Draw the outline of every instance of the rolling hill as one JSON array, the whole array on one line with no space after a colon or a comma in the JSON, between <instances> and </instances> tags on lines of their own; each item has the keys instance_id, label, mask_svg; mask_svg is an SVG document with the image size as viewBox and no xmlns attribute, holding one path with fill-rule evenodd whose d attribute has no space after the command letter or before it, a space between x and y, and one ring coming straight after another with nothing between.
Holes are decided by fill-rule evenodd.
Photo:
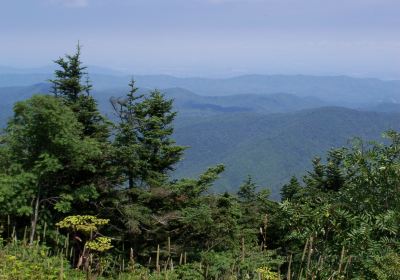
<instances>
[{"instance_id":1,"label":"rolling hill","mask_svg":"<svg viewBox=\"0 0 400 280\"><path fill-rule=\"evenodd\" d=\"M293 175L302 176L309 167L312 157L325 154L330 148L346 145L351 138L357 136L370 140L379 138L380 134L387 129L400 130L400 111L397 103L374 102L365 107L357 106L360 110L332 106L335 102L307 95L296 95L284 92L267 94L246 94L211 96L199 95L187 89L174 87L162 90L168 98L173 98L175 108L179 113L175 123L175 137L178 143L190 147L186 152L183 160L172 175L176 178L192 176L196 176L210 166L220 163L226 164L226 171L217 183L217 191L235 191L247 176L251 175L260 186L269 187L273 190L273 197L278 198L279 188ZM12 106L17 101L25 99L36 93L47 93L50 85L43 83L33 85L0 88L0 127L5 127L6 119L12 115ZM111 97L123 96L128 88L119 86L112 88L95 90L93 94L98 101L101 111L112 119L113 115L109 101ZM145 88L141 88L143 94L149 91Z\"/></svg>"},{"instance_id":2,"label":"rolling hill","mask_svg":"<svg viewBox=\"0 0 400 280\"><path fill-rule=\"evenodd\" d=\"M248 175L252 176L259 185L272 188L274 198L278 197L280 187L293 175L302 176L310 166L311 159L315 156L319 155L323 156L329 149L346 145L350 139L357 136L369 140L378 140L382 132L389 129L400 130L400 114L395 114L359 111L337 107L325 107L291 113L266 115L253 113L247 114L227 114L190 121L186 119L182 124L179 118L176 125L175 138L179 144L191 146L185 153L185 158L179 165L175 173L175 177L195 176L207 167L220 163L226 164L226 171L222 176L217 185L219 191L223 190L232 191L237 189L239 185Z\"/></svg>"},{"instance_id":3,"label":"rolling hill","mask_svg":"<svg viewBox=\"0 0 400 280\"><path fill-rule=\"evenodd\" d=\"M205 117L203 116L225 113L257 112L263 114L292 112L298 110L310 108L314 108L326 105L327 103L313 97L299 97L291 94L279 93L268 95L258 95L254 94L225 96L201 96L182 88L168 88L161 91L169 98L174 100L174 108L181 114ZM2 101L0 105L1 112L0 117L5 117L11 115L12 109L12 105L17 101L25 99L34 94L43 93L48 93L50 89L50 84L41 83L30 86L6 87L0 88L0 97ZM94 90L93 95L96 99L102 112L112 117L112 108L110 105L110 98L125 96L127 89L124 87L101 90ZM140 89L141 93L145 94L149 92L149 89Z\"/></svg>"}]
</instances>

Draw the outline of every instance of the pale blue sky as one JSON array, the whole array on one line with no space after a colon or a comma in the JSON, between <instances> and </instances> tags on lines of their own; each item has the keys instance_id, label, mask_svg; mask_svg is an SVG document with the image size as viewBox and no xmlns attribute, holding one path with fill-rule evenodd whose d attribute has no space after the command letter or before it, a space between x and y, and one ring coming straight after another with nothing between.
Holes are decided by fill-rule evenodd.
<instances>
[{"instance_id":1,"label":"pale blue sky","mask_svg":"<svg viewBox=\"0 0 400 280\"><path fill-rule=\"evenodd\" d=\"M252 73L269 74L305 74L328 75L342 74L365 77L395 78L400 80L400 0L395 0L0 0L0 65L26 67L43 66L67 52L71 52L79 39L83 45L83 55L85 63L124 70L134 74L170 74L180 76L229 76Z\"/></svg>"}]
</instances>

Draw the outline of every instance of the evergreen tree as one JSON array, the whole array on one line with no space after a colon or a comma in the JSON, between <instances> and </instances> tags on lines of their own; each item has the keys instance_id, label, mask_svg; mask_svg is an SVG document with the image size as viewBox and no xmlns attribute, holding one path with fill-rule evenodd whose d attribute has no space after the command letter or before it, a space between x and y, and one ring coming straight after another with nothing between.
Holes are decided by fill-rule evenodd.
<instances>
[{"instance_id":1,"label":"evergreen tree","mask_svg":"<svg viewBox=\"0 0 400 280\"><path fill-rule=\"evenodd\" d=\"M322 191L338 191L343 185L345 181L343 171L343 165L344 155L345 149L333 149L328 152L327 160L326 164L321 163L321 158L318 157L313 159L312 163L313 165L313 171L308 173L304 178L304 182L310 187L312 187Z\"/></svg>"},{"instance_id":2,"label":"evergreen tree","mask_svg":"<svg viewBox=\"0 0 400 280\"><path fill-rule=\"evenodd\" d=\"M129 86L131 87L126 99L121 99L112 101L114 109L120 121L117 126L114 145L118 153L117 161L118 165L128 180L130 188L137 186L141 187L158 186L165 182L167 172L173 170L173 166L180 160L185 148L177 145L171 137L173 130L172 123L177 113L172 111L172 100L166 100L164 96L158 91L151 92L149 96L143 97L142 95L136 96L137 89L132 80Z\"/></svg>"},{"instance_id":3,"label":"evergreen tree","mask_svg":"<svg viewBox=\"0 0 400 280\"><path fill-rule=\"evenodd\" d=\"M172 111L173 100L166 100L163 94L156 90L151 92L149 96L144 99L137 108L136 115L139 121L138 134L138 139L140 146L139 152L140 164L139 169L140 181L148 186L159 185L165 181L167 172L173 170L173 166L181 159L185 147L177 145L171 137L173 133L173 128L172 123L176 116L176 112Z\"/></svg>"},{"instance_id":4,"label":"evergreen tree","mask_svg":"<svg viewBox=\"0 0 400 280\"><path fill-rule=\"evenodd\" d=\"M94 168L92 161L101 151L98 143L82 135L82 126L76 119L72 111L57 99L50 96L35 96L25 101L16 103L14 110L15 114L8 126L4 138L3 147L9 154L9 167L5 170L5 175L2 180L3 192L6 187L14 192L7 193L8 197L2 198L9 201L17 194L20 198L14 202L20 203L10 209L4 210L13 214L31 214L31 227L30 244L33 242L38 222L41 214L54 217L55 213L70 212L72 201L79 202L88 201L98 196L95 187L88 182L80 182L80 178L71 179L71 174L78 172L90 172ZM30 204L32 208L28 211Z\"/></svg>"},{"instance_id":5,"label":"evergreen tree","mask_svg":"<svg viewBox=\"0 0 400 280\"><path fill-rule=\"evenodd\" d=\"M239 200L240 200L244 202L252 202L257 198L256 189L256 185L253 181L250 175L247 179L239 188L238 194Z\"/></svg>"},{"instance_id":6,"label":"evergreen tree","mask_svg":"<svg viewBox=\"0 0 400 280\"><path fill-rule=\"evenodd\" d=\"M138 179L140 162L138 150L141 148L138 138L139 120L136 114L139 100L144 97L136 94L138 88L135 87L135 82L133 78L129 84L130 90L126 97L127 98L112 99L111 103L120 122L116 126L115 140L113 144L116 152L116 161L121 173L128 179L128 185L131 190L135 185L135 180Z\"/></svg>"},{"instance_id":7,"label":"evergreen tree","mask_svg":"<svg viewBox=\"0 0 400 280\"><path fill-rule=\"evenodd\" d=\"M109 139L111 123L99 112L96 101L91 94L92 86L88 78L87 67L82 65L81 58L81 47L78 43L75 54L66 56L55 61L59 68L54 72L55 77L51 81L53 88L53 94L72 110L78 122L82 124L82 130L81 137L88 137L97 143L100 147L100 152L96 158L93 158L91 163L93 167L90 171L76 170L75 171L69 170L70 178L70 182L85 184L90 184L96 186L98 192L102 194L107 199L112 188L118 181L115 171L115 169L112 165L113 150ZM89 211L88 205L82 205L76 208L82 207Z\"/></svg>"},{"instance_id":8,"label":"evergreen tree","mask_svg":"<svg viewBox=\"0 0 400 280\"><path fill-rule=\"evenodd\" d=\"M52 85L52 91L55 96L61 98L66 105L70 107L75 114L79 122L83 124L84 135L87 136L93 137L104 142L109 136L109 124L105 118L100 113L97 108L97 103L90 93L92 88L89 79L86 66L82 66L81 58L81 47L78 43L75 54L71 55L66 54L65 58L60 58L54 62L61 68L55 71L55 78L50 81Z\"/></svg>"},{"instance_id":9,"label":"evergreen tree","mask_svg":"<svg viewBox=\"0 0 400 280\"><path fill-rule=\"evenodd\" d=\"M321 158L319 157L315 157L312 161L312 165L313 167L312 171L307 172L307 174L303 179L307 186L318 189L323 189L325 188L326 180L326 176L325 167L321 162Z\"/></svg>"},{"instance_id":10,"label":"evergreen tree","mask_svg":"<svg viewBox=\"0 0 400 280\"><path fill-rule=\"evenodd\" d=\"M326 189L328 190L335 191L339 191L343 186L345 182L345 177L342 170L343 170L343 166L344 154L345 150L343 149L334 149L330 151L329 150L328 155L326 167Z\"/></svg>"},{"instance_id":11,"label":"evergreen tree","mask_svg":"<svg viewBox=\"0 0 400 280\"><path fill-rule=\"evenodd\" d=\"M152 92L146 96L137 94L138 90L135 86L133 79L129 84L130 89L126 97L110 100L119 121L115 127L115 136L113 144L115 152L114 160L119 172L128 183L128 189L119 187L118 198L114 206L119 219L114 219L114 225L121 230L118 238L126 242L126 246L132 247L140 252L141 257L146 258L151 254L152 246L157 246L156 240L163 239L170 229L170 221L176 223L177 215L170 213L178 210L176 193L171 190L168 180L167 172L173 169L173 165L179 161L184 149L183 147L176 145L171 136L173 132L172 123L176 115L172 110L172 100L166 100L162 94L157 91Z\"/></svg>"},{"instance_id":12,"label":"evergreen tree","mask_svg":"<svg viewBox=\"0 0 400 280\"><path fill-rule=\"evenodd\" d=\"M249 175L246 181L241 185L237 194L240 205L240 210L242 214L239 221L241 229L241 234L243 241L252 245L253 247L259 238L266 247L267 237L265 230L269 223L271 222L270 216L277 204L269 200L270 191L264 187L257 191L258 187Z\"/></svg>"},{"instance_id":13,"label":"evergreen tree","mask_svg":"<svg viewBox=\"0 0 400 280\"><path fill-rule=\"evenodd\" d=\"M298 180L295 176L293 176L288 184L286 184L282 187L281 192L281 199L282 201L289 200L293 199L297 193L301 190L301 186Z\"/></svg>"}]
</instances>

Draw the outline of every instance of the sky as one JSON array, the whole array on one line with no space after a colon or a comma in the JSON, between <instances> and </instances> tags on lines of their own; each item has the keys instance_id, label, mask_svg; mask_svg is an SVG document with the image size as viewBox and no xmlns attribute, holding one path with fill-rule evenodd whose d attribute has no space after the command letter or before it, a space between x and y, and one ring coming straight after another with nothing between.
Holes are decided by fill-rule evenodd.
<instances>
[{"instance_id":1,"label":"sky","mask_svg":"<svg viewBox=\"0 0 400 280\"><path fill-rule=\"evenodd\" d=\"M394 0L0 0L0 65L19 67L36 67L48 65L54 60L66 53L72 53L78 41L82 44L83 60L86 64L111 68L131 74L166 74L184 77L190 76L221 77L248 74L301 74L324 75L348 75L358 77L375 77L385 79L400 79L400 0Z\"/></svg>"}]
</instances>

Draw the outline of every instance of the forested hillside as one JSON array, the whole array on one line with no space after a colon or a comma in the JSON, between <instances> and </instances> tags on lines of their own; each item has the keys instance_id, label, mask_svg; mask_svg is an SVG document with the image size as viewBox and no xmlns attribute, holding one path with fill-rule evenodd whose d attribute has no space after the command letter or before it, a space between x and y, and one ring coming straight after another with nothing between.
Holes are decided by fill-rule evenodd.
<instances>
[{"instance_id":1,"label":"forested hillside","mask_svg":"<svg viewBox=\"0 0 400 280\"><path fill-rule=\"evenodd\" d=\"M328 149L348 146L352 139L356 137L371 140L379 140L382 132L391 129L400 130L400 114L394 113L359 112L354 110L335 107L324 107L315 109L286 114L263 115L259 114L226 114L208 118L197 119L190 121L186 120L182 125L177 120L175 136L178 143L190 146L175 173L177 177L192 176L200 173L203 168L219 163L225 164L226 169L220 180L216 182L217 190L236 191L241 180L249 175L259 184L272 189L273 198L278 198L280 188L292 175L301 178L310 167L310 160L315 156L322 156Z\"/></svg>"},{"instance_id":2,"label":"forested hillside","mask_svg":"<svg viewBox=\"0 0 400 280\"><path fill-rule=\"evenodd\" d=\"M178 144L189 147L186 151L176 170L171 173L174 178L195 177L200 175L203 170L216 164L224 164L226 169L214 186L216 192L228 191L233 192L237 191L244 178L250 175L258 185L272 189L272 198L279 199L279 188L294 175L301 178L310 167L310 159L316 156L322 156L327 150L347 145L352 138L360 137L366 140L375 140L380 138L382 132L389 129L399 129L400 117L395 103L378 104L359 110L328 106L332 103L311 97L299 97L295 95L282 93L263 95L201 96L181 88L169 88L162 91L166 97L174 100L173 109L179 113L173 123L175 127L174 137ZM52 87L47 83L42 83L33 86L0 88L0 95L3 101L0 105L1 110L2 126L6 125L6 119L12 116L12 106L17 101L26 99L36 93L48 93ZM102 90L93 89L92 94L97 100L100 111L111 119L116 120L110 100L123 96L128 87L120 87L114 89ZM148 95L151 90L139 88L138 93Z\"/></svg>"}]
</instances>

